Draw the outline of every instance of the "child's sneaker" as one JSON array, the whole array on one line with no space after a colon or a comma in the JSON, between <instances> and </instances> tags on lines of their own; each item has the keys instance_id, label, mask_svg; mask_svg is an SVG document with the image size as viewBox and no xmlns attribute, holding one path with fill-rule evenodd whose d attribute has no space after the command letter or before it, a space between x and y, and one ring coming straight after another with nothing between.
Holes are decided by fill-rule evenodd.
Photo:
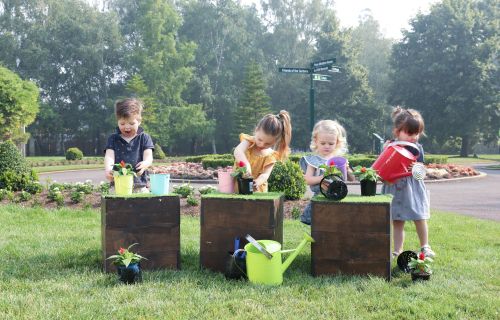
<instances>
[{"instance_id":1,"label":"child's sneaker","mask_svg":"<svg viewBox=\"0 0 500 320\"><path fill-rule=\"evenodd\" d=\"M424 245L426 246L421 247L421 252L423 252L426 257L434 258L435 257L435 253L431 248L429 245Z\"/></svg>"}]
</instances>

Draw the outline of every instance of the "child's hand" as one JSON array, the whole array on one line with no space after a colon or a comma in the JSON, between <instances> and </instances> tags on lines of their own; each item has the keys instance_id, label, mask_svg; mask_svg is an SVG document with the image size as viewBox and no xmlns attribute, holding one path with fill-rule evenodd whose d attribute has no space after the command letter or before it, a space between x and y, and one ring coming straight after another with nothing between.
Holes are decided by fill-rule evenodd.
<instances>
[{"instance_id":1,"label":"child's hand","mask_svg":"<svg viewBox=\"0 0 500 320\"><path fill-rule=\"evenodd\" d=\"M144 172L150 165L150 163L146 161L142 161L138 163L137 163L135 168L136 170L137 175L141 176Z\"/></svg>"},{"instance_id":2,"label":"child's hand","mask_svg":"<svg viewBox=\"0 0 500 320\"><path fill-rule=\"evenodd\" d=\"M259 177L259 178L254 179L253 184L254 191L255 190L257 190L259 186L263 184L265 181Z\"/></svg>"},{"instance_id":3,"label":"child's hand","mask_svg":"<svg viewBox=\"0 0 500 320\"><path fill-rule=\"evenodd\" d=\"M105 170L105 176L107 180L111 182L111 180L112 182L114 178L113 177L113 171L111 170Z\"/></svg>"}]
</instances>

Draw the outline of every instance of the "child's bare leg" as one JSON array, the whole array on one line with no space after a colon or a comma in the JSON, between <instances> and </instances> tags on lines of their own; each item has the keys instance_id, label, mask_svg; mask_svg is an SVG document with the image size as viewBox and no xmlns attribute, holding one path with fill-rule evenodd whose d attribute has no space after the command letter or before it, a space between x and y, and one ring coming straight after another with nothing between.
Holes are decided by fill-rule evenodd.
<instances>
[{"instance_id":1,"label":"child's bare leg","mask_svg":"<svg viewBox=\"0 0 500 320\"><path fill-rule=\"evenodd\" d=\"M403 250L403 245L405 236L404 231L404 227L405 221L399 220L393 220L393 234L394 248L394 252L401 253Z\"/></svg>"},{"instance_id":2,"label":"child's bare leg","mask_svg":"<svg viewBox=\"0 0 500 320\"><path fill-rule=\"evenodd\" d=\"M428 245L428 231L427 220L416 220L414 221L416 228L417 234L419 238L421 248Z\"/></svg>"}]
</instances>

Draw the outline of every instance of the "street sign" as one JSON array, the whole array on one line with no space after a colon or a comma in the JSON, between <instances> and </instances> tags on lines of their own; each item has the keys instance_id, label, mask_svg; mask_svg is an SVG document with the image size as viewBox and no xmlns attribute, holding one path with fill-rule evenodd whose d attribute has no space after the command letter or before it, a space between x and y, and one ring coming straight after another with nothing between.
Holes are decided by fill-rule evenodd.
<instances>
[{"instance_id":1,"label":"street sign","mask_svg":"<svg viewBox=\"0 0 500 320\"><path fill-rule=\"evenodd\" d=\"M298 73L307 74L311 73L311 70L308 68L288 68L280 67L279 70L279 72L288 73Z\"/></svg>"},{"instance_id":2,"label":"street sign","mask_svg":"<svg viewBox=\"0 0 500 320\"><path fill-rule=\"evenodd\" d=\"M318 67L331 65L335 63L336 63L336 58L332 58L330 59L322 60L314 62L311 63L312 68L314 68Z\"/></svg>"},{"instance_id":3,"label":"street sign","mask_svg":"<svg viewBox=\"0 0 500 320\"><path fill-rule=\"evenodd\" d=\"M328 71L332 69L332 68L331 64L330 66L324 66L313 68L313 72L315 72Z\"/></svg>"},{"instance_id":4,"label":"street sign","mask_svg":"<svg viewBox=\"0 0 500 320\"><path fill-rule=\"evenodd\" d=\"M331 76L329 75L317 74L313 74L313 80L316 81L331 81Z\"/></svg>"},{"instance_id":5,"label":"street sign","mask_svg":"<svg viewBox=\"0 0 500 320\"><path fill-rule=\"evenodd\" d=\"M330 70L329 71L333 73L340 73L340 67L336 66L332 66Z\"/></svg>"}]
</instances>

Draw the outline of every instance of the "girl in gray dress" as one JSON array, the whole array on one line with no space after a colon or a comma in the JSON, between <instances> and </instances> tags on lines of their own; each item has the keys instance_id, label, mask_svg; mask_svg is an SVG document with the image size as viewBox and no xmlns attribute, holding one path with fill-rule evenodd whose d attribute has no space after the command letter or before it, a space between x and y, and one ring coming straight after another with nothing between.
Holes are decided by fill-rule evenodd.
<instances>
[{"instance_id":1,"label":"girl in gray dress","mask_svg":"<svg viewBox=\"0 0 500 320\"><path fill-rule=\"evenodd\" d=\"M391 214L393 222L393 235L394 247L393 256L396 257L403 251L404 237L404 227L405 221L414 221L422 252L427 256L434 257L435 253L431 248L428 241L428 228L427 221L430 217L429 202L429 196L423 180L417 180L411 176L399 179L393 184L385 183L382 189L382 193L392 194L393 198L391 206ZM418 146L418 157L417 162L424 162L424 154L422 146L416 142L424 130L424 121L421 115L418 111L411 109L404 109L397 107L393 109L392 117L394 126L393 129L393 134L396 140L414 143ZM409 150L416 153L416 150Z\"/></svg>"},{"instance_id":2,"label":"girl in gray dress","mask_svg":"<svg viewBox=\"0 0 500 320\"><path fill-rule=\"evenodd\" d=\"M299 162L305 178L306 182L310 187L315 196L320 193L320 183L323 177L323 169L318 168L321 164L326 164L329 159L335 156L340 156L344 155L347 149L347 142L345 129L336 121L330 120L324 120L317 122L313 129L310 148L315 154L302 157ZM311 225L311 203L309 203L304 210L301 216L301 222ZM354 180L353 173L348 173L348 180Z\"/></svg>"}]
</instances>

